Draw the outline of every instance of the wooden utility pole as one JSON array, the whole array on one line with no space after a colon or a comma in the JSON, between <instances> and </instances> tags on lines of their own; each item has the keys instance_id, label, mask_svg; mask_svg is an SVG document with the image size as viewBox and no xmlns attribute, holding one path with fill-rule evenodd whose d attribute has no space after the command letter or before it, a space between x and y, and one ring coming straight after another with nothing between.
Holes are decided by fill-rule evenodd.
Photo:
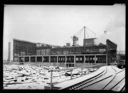
<instances>
[{"instance_id":1,"label":"wooden utility pole","mask_svg":"<svg viewBox=\"0 0 128 93\"><path fill-rule=\"evenodd\" d=\"M69 79L72 79L72 75L73 69L71 69L71 78Z\"/></svg>"},{"instance_id":2,"label":"wooden utility pole","mask_svg":"<svg viewBox=\"0 0 128 93\"><path fill-rule=\"evenodd\" d=\"M53 74L53 70L50 70L51 74L50 83L50 88L52 91L53 87L52 78Z\"/></svg>"}]
</instances>

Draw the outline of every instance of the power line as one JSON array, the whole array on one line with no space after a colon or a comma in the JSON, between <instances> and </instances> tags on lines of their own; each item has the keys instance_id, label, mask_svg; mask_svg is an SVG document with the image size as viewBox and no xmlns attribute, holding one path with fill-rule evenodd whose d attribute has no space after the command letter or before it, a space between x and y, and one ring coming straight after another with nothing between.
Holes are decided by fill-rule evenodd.
<instances>
[{"instance_id":1,"label":"power line","mask_svg":"<svg viewBox=\"0 0 128 93\"><path fill-rule=\"evenodd\" d=\"M96 38L96 33L92 30L90 28L86 27L86 33L87 34L83 33L89 37L88 32L89 31L93 33ZM73 35L78 36L80 36L83 31L84 31L84 27L83 27Z\"/></svg>"}]
</instances>

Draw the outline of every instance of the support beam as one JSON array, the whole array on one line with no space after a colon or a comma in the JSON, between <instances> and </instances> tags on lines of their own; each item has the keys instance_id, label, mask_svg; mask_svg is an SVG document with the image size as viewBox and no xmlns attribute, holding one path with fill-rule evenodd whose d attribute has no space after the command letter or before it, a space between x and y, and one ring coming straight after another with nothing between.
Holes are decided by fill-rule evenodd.
<instances>
[{"instance_id":1,"label":"support beam","mask_svg":"<svg viewBox=\"0 0 128 93\"><path fill-rule=\"evenodd\" d=\"M84 63L86 63L86 56L84 54Z\"/></svg>"},{"instance_id":2,"label":"support beam","mask_svg":"<svg viewBox=\"0 0 128 93\"><path fill-rule=\"evenodd\" d=\"M59 65L58 62L58 54L57 57L57 67Z\"/></svg>"},{"instance_id":3,"label":"support beam","mask_svg":"<svg viewBox=\"0 0 128 93\"><path fill-rule=\"evenodd\" d=\"M42 55L42 64L44 59Z\"/></svg>"},{"instance_id":4,"label":"support beam","mask_svg":"<svg viewBox=\"0 0 128 93\"><path fill-rule=\"evenodd\" d=\"M96 65L97 58L95 54L95 63Z\"/></svg>"},{"instance_id":5,"label":"support beam","mask_svg":"<svg viewBox=\"0 0 128 93\"><path fill-rule=\"evenodd\" d=\"M65 66L66 68L67 59L65 55Z\"/></svg>"},{"instance_id":6,"label":"support beam","mask_svg":"<svg viewBox=\"0 0 128 93\"><path fill-rule=\"evenodd\" d=\"M74 55L74 68L76 65L76 55Z\"/></svg>"},{"instance_id":7,"label":"support beam","mask_svg":"<svg viewBox=\"0 0 128 93\"><path fill-rule=\"evenodd\" d=\"M35 57L35 62L37 62L37 54Z\"/></svg>"},{"instance_id":8,"label":"support beam","mask_svg":"<svg viewBox=\"0 0 128 93\"><path fill-rule=\"evenodd\" d=\"M51 56L49 54L49 63L51 66Z\"/></svg>"},{"instance_id":9,"label":"support beam","mask_svg":"<svg viewBox=\"0 0 128 93\"><path fill-rule=\"evenodd\" d=\"M106 53L106 65L108 65L108 57Z\"/></svg>"}]
</instances>

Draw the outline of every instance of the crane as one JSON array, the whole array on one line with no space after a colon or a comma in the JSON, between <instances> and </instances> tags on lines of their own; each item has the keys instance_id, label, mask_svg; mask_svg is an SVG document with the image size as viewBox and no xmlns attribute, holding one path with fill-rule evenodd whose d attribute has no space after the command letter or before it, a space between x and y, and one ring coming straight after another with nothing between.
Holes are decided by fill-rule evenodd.
<instances>
[{"instance_id":1,"label":"crane","mask_svg":"<svg viewBox=\"0 0 128 93\"><path fill-rule=\"evenodd\" d=\"M89 36L87 32L90 32L94 34L94 37L96 37L96 33L94 32L89 28L85 26L84 26L74 34L73 33L73 37L72 35L71 37L73 41L73 46L75 46L75 45L79 39L81 37L82 37L81 35L83 35L83 37L83 39L89 38ZM85 33L83 33L83 32L84 32Z\"/></svg>"}]
</instances>

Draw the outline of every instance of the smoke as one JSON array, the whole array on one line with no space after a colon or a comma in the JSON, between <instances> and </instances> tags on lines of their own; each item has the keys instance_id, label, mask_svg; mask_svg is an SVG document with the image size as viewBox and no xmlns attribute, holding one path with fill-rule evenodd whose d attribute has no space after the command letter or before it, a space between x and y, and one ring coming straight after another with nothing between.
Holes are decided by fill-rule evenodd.
<instances>
[{"instance_id":1,"label":"smoke","mask_svg":"<svg viewBox=\"0 0 128 93\"><path fill-rule=\"evenodd\" d=\"M106 43L106 39L109 39L116 42L120 47L121 45L120 46L121 42L125 42L123 41L125 40L123 36L126 36L124 35L125 33L125 7L123 6L124 7L120 6L122 7L118 6L114 6L116 7L116 10L112 11L114 12L114 15L110 15L109 18L109 20L105 28L104 29L103 34L102 32L101 36L98 36L100 37L96 39L95 42L97 44L101 43L105 44ZM118 42L120 39L120 43ZM121 36L123 37L120 37Z\"/></svg>"},{"instance_id":2,"label":"smoke","mask_svg":"<svg viewBox=\"0 0 128 93\"><path fill-rule=\"evenodd\" d=\"M118 28L125 27L125 6L124 5L122 6L115 6L116 8L117 9L112 11L115 12L115 15L111 15L110 18L110 20L107 25L105 29L105 30L110 31L114 31L115 28Z\"/></svg>"},{"instance_id":3,"label":"smoke","mask_svg":"<svg viewBox=\"0 0 128 93\"><path fill-rule=\"evenodd\" d=\"M120 17L122 16L118 16L113 20L111 20L108 24L105 29L107 31L116 31L113 29L117 29L120 28L125 27L125 18Z\"/></svg>"}]
</instances>

